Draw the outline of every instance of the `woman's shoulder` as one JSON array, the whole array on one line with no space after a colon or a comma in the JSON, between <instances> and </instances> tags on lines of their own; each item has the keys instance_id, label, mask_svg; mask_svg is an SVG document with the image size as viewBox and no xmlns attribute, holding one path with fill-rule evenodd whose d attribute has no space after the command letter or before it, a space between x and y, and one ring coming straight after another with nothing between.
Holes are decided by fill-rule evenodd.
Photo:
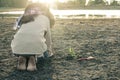
<instances>
[{"instance_id":1,"label":"woman's shoulder","mask_svg":"<svg viewBox=\"0 0 120 80\"><path fill-rule=\"evenodd\" d=\"M44 19L49 20L49 18L47 16L43 15L39 15L35 18L38 19Z\"/></svg>"},{"instance_id":2,"label":"woman's shoulder","mask_svg":"<svg viewBox=\"0 0 120 80\"><path fill-rule=\"evenodd\" d=\"M35 22L48 23L50 23L50 21L48 17L44 15L39 15L35 18Z\"/></svg>"}]
</instances>

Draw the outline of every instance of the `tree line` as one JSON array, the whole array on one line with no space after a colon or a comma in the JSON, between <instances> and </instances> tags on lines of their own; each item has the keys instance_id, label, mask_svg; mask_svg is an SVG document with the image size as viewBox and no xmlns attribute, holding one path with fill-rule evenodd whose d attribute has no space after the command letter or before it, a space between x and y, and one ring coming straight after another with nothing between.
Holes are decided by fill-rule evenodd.
<instances>
[{"instance_id":1,"label":"tree line","mask_svg":"<svg viewBox=\"0 0 120 80\"><path fill-rule=\"evenodd\" d=\"M25 7L27 3L28 0L0 0L0 7L17 7L15 8L21 7Z\"/></svg>"}]
</instances>

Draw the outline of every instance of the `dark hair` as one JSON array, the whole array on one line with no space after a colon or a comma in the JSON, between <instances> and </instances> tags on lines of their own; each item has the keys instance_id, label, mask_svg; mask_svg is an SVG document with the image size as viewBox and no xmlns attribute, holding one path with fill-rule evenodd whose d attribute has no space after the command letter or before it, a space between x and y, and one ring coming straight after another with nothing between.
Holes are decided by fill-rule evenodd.
<instances>
[{"instance_id":1,"label":"dark hair","mask_svg":"<svg viewBox=\"0 0 120 80\"><path fill-rule=\"evenodd\" d=\"M51 27L55 24L55 20L54 17L49 10L49 8L45 5L41 3L31 3L33 4L29 4L25 9L25 11L19 23L21 25L29 22L34 21L35 17L36 17L41 14L37 14L25 15L27 11L35 7L38 7L41 12L42 10L43 14L43 15L47 16L49 18L50 22L50 27Z\"/></svg>"}]
</instances>

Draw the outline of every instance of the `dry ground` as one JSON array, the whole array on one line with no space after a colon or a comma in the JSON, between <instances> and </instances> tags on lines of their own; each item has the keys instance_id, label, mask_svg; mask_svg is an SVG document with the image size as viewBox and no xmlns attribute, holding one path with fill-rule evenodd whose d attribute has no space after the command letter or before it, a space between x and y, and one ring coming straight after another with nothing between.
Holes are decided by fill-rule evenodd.
<instances>
[{"instance_id":1,"label":"dry ground","mask_svg":"<svg viewBox=\"0 0 120 80\"><path fill-rule=\"evenodd\" d=\"M118 19L103 19L99 20L95 19L94 20L90 19L86 20L85 19L75 20L56 20L56 22L55 26L52 30L53 47L54 51L55 52L54 57L47 59L42 59L44 58L39 59L39 61L37 65L38 69L38 71L33 72L21 71L17 71L16 68L17 61L15 57L13 56L12 55L10 45L11 40L15 32L15 31L12 30L12 26L14 21L14 19L0 19L0 80L120 80L120 29L120 20ZM84 60L78 61L78 59L89 57L90 56L94 57L94 59L88 60ZM74 49L73 53L70 52L70 49ZM75 56L71 57L74 52Z\"/></svg>"}]
</instances>

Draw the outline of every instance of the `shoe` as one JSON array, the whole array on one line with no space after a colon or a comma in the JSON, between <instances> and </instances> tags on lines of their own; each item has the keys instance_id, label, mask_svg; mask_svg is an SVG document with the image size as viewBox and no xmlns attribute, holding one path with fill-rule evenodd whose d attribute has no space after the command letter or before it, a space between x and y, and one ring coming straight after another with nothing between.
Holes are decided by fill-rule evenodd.
<instances>
[{"instance_id":1,"label":"shoe","mask_svg":"<svg viewBox=\"0 0 120 80\"><path fill-rule=\"evenodd\" d=\"M29 71L33 71L37 70L36 65L36 60L35 56L30 56L28 61L28 65L27 70Z\"/></svg>"},{"instance_id":2,"label":"shoe","mask_svg":"<svg viewBox=\"0 0 120 80\"><path fill-rule=\"evenodd\" d=\"M19 56L18 58L18 62L17 69L20 70L26 70L26 58L22 56Z\"/></svg>"}]
</instances>

